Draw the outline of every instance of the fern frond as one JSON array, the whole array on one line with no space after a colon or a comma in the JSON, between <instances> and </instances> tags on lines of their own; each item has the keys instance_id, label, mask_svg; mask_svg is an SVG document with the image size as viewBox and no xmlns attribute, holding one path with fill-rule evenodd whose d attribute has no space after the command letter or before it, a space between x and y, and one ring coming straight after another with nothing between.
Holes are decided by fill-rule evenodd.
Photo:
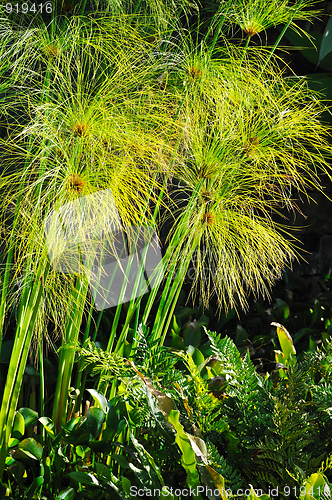
<instances>
[{"instance_id":1,"label":"fern frond","mask_svg":"<svg viewBox=\"0 0 332 500\"><path fill-rule=\"evenodd\" d=\"M226 489L228 485L233 489L241 489L244 485L244 480L241 476L240 472L233 469L232 465L228 464L224 457L220 455L215 445L209 441L206 443L207 449L207 458L209 462L219 474L220 474L224 477L225 481Z\"/></svg>"}]
</instances>

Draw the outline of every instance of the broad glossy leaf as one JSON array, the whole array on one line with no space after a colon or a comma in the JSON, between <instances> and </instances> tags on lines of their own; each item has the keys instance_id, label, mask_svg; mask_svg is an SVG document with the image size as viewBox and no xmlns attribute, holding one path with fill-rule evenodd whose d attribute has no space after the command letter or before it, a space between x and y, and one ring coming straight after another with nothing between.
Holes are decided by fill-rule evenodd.
<instances>
[{"instance_id":1,"label":"broad glossy leaf","mask_svg":"<svg viewBox=\"0 0 332 500\"><path fill-rule=\"evenodd\" d=\"M85 455L85 448L84 450L83 446L79 445L77 447L76 445L75 451L78 456L84 459Z\"/></svg>"},{"instance_id":2,"label":"broad glossy leaf","mask_svg":"<svg viewBox=\"0 0 332 500\"><path fill-rule=\"evenodd\" d=\"M332 54L328 53L323 60L319 61L320 48L323 36L321 33L314 32L310 32L309 38L303 34L303 36L301 36L291 29L288 29L285 34L286 38L296 47L298 47L302 54L311 62L317 66L319 64L320 67L326 69L330 71L332 70Z\"/></svg>"},{"instance_id":3,"label":"broad glossy leaf","mask_svg":"<svg viewBox=\"0 0 332 500\"><path fill-rule=\"evenodd\" d=\"M16 464L20 462L15 461L15 459L10 456L7 456L5 460L5 465L7 466L11 466L16 463Z\"/></svg>"},{"instance_id":4,"label":"broad glossy leaf","mask_svg":"<svg viewBox=\"0 0 332 500\"><path fill-rule=\"evenodd\" d=\"M68 474L66 475L68 476L72 479L82 484L91 485L99 485L99 481L97 479L93 474L81 472L79 471L75 471Z\"/></svg>"},{"instance_id":5,"label":"broad glossy leaf","mask_svg":"<svg viewBox=\"0 0 332 500\"><path fill-rule=\"evenodd\" d=\"M296 353L295 347L294 346L293 341L288 331L280 324L274 322L270 324L277 327L277 333L281 348L286 362L290 360L291 356Z\"/></svg>"},{"instance_id":6,"label":"broad glossy leaf","mask_svg":"<svg viewBox=\"0 0 332 500\"><path fill-rule=\"evenodd\" d=\"M278 365L278 363L285 364L285 361L284 356L282 352L278 350L276 350L274 351L275 355L275 360Z\"/></svg>"},{"instance_id":7,"label":"broad glossy leaf","mask_svg":"<svg viewBox=\"0 0 332 500\"><path fill-rule=\"evenodd\" d=\"M105 465L98 462L96 462L95 465L98 478L100 478L104 480L110 481L111 479L110 469Z\"/></svg>"},{"instance_id":8,"label":"broad glossy leaf","mask_svg":"<svg viewBox=\"0 0 332 500\"><path fill-rule=\"evenodd\" d=\"M324 32L320 48L319 57L320 62L326 55L332 51L332 16L330 16L330 17Z\"/></svg>"},{"instance_id":9,"label":"broad glossy leaf","mask_svg":"<svg viewBox=\"0 0 332 500\"><path fill-rule=\"evenodd\" d=\"M27 456L36 460L41 460L43 452L43 448L41 444L36 442L35 439L31 438L26 438L18 445L18 449L25 453L26 455Z\"/></svg>"},{"instance_id":10,"label":"broad glossy leaf","mask_svg":"<svg viewBox=\"0 0 332 500\"><path fill-rule=\"evenodd\" d=\"M32 483L28 489L26 490L25 494L27 498L31 495L34 495L40 488L43 484L44 482L44 478L41 476L35 477Z\"/></svg>"},{"instance_id":11,"label":"broad glossy leaf","mask_svg":"<svg viewBox=\"0 0 332 500\"><path fill-rule=\"evenodd\" d=\"M174 427L176 431L176 441L182 453L182 458L181 462L187 474L187 485L193 487L197 487L200 483L198 472L196 466L196 457L189 438L183 427L179 421L179 417L180 415L179 411L172 410L168 416L168 420ZM203 500L199 493L197 496L198 499Z\"/></svg>"},{"instance_id":12,"label":"broad glossy leaf","mask_svg":"<svg viewBox=\"0 0 332 500\"><path fill-rule=\"evenodd\" d=\"M173 317L173 329L176 334L179 335L181 328L177 323L175 314Z\"/></svg>"},{"instance_id":13,"label":"broad glossy leaf","mask_svg":"<svg viewBox=\"0 0 332 500\"><path fill-rule=\"evenodd\" d=\"M107 428L107 427L103 430L102 435L102 441L112 441L116 433L116 431L115 429Z\"/></svg>"},{"instance_id":14,"label":"broad glossy leaf","mask_svg":"<svg viewBox=\"0 0 332 500\"><path fill-rule=\"evenodd\" d=\"M183 350L184 346L184 340L180 336L176 334L174 330L172 328L171 332L172 338L172 348L176 349Z\"/></svg>"},{"instance_id":15,"label":"broad glossy leaf","mask_svg":"<svg viewBox=\"0 0 332 500\"><path fill-rule=\"evenodd\" d=\"M296 332L296 333L293 338L293 342L294 344L298 343L301 338L305 337L309 337L309 336L314 334L317 331L314 329L307 328L303 328Z\"/></svg>"},{"instance_id":16,"label":"broad glossy leaf","mask_svg":"<svg viewBox=\"0 0 332 500\"><path fill-rule=\"evenodd\" d=\"M193 313L197 312L196 310L185 306L179 306L181 307L177 307L174 314L175 314L176 318L177 318L180 320L188 319Z\"/></svg>"},{"instance_id":17,"label":"broad glossy leaf","mask_svg":"<svg viewBox=\"0 0 332 500\"><path fill-rule=\"evenodd\" d=\"M274 310L274 314L277 316L278 320L282 322L288 318L289 317L290 311L288 304L284 301L278 298L277 300L276 298L276 309Z\"/></svg>"},{"instance_id":18,"label":"broad glossy leaf","mask_svg":"<svg viewBox=\"0 0 332 500\"><path fill-rule=\"evenodd\" d=\"M123 476L122 479L122 487L125 493L130 494L131 483L130 480Z\"/></svg>"},{"instance_id":19,"label":"broad glossy leaf","mask_svg":"<svg viewBox=\"0 0 332 500\"><path fill-rule=\"evenodd\" d=\"M112 458L123 468L129 468L129 466L128 462L124 456L123 455L115 454L111 454Z\"/></svg>"},{"instance_id":20,"label":"broad glossy leaf","mask_svg":"<svg viewBox=\"0 0 332 500\"><path fill-rule=\"evenodd\" d=\"M53 421L48 417L41 417L40 419L39 417L39 422L41 422L48 435L52 438L56 437L55 436L55 431L54 433L55 427Z\"/></svg>"},{"instance_id":21,"label":"broad glossy leaf","mask_svg":"<svg viewBox=\"0 0 332 500\"><path fill-rule=\"evenodd\" d=\"M74 500L75 498L75 490L72 488L67 488L67 489L60 492L56 498L56 500Z\"/></svg>"},{"instance_id":22,"label":"broad glossy leaf","mask_svg":"<svg viewBox=\"0 0 332 500\"><path fill-rule=\"evenodd\" d=\"M10 438L8 447L10 448L18 445L20 441L18 439L14 438Z\"/></svg>"},{"instance_id":23,"label":"broad glossy leaf","mask_svg":"<svg viewBox=\"0 0 332 500\"><path fill-rule=\"evenodd\" d=\"M320 492L322 492L326 482L322 475L318 473L314 473L306 480L304 485L306 491L299 495L299 500L310 500L314 499L316 500L320 500L321 497Z\"/></svg>"},{"instance_id":24,"label":"broad glossy leaf","mask_svg":"<svg viewBox=\"0 0 332 500\"><path fill-rule=\"evenodd\" d=\"M109 410L108 403L108 402L105 396L94 389L87 389L87 391L91 394L95 401L97 401L99 404L104 413L107 414Z\"/></svg>"},{"instance_id":25,"label":"broad glossy leaf","mask_svg":"<svg viewBox=\"0 0 332 500\"><path fill-rule=\"evenodd\" d=\"M195 327L197 328L191 329L187 329L187 334L185 338L184 345L186 347L190 345L197 348L200 345L201 341L201 330L200 326Z\"/></svg>"},{"instance_id":26,"label":"broad glossy leaf","mask_svg":"<svg viewBox=\"0 0 332 500\"><path fill-rule=\"evenodd\" d=\"M96 439L94 440L90 440L89 442L89 446L93 452L98 453L103 453L105 456L109 454L114 447L114 445L112 441L107 441Z\"/></svg>"},{"instance_id":27,"label":"broad glossy leaf","mask_svg":"<svg viewBox=\"0 0 332 500\"><path fill-rule=\"evenodd\" d=\"M172 410L168 416L168 419L175 429L177 433L176 437L176 441L182 453L182 462L186 470L194 476L197 475L195 454L194 450L193 450L189 439L182 426L179 421L179 417L180 415L179 411Z\"/></svg>"},{"instance_id":28,"label":"broad glossy leaf","mask_svg":"<svg viewBox=\"0 0 332 500\"><path fill-rule=\"evenodd\" d=\"M236 310L232 309L226 314L224 310L222 313L221 318L218 323L218 329L219 329L234 318L236 314Z\"/></svg>"},{"instance_id":29,"label":"broad glossy leaf","mask_svg":"<svg viewBox=\"0 0 332 500\"><path fill-rule=\"evenodd\" d=\"M225 488L225 481L223 476L214 470L211 466L207 465L206 468L212 478L214 483L218 490L220 495L220 498L222 498L222 500L227 500L227 496L225 490L228 488Z\"/></svg>"},{"instance_id":30,"label":"broad glossy leaf","mask_svg":"<svg viewBox=\"0 0 332 500\"><path fill-rule=\"evenodd\" d=\"M199 349L195 348L192 354L192 358L194 362L198 367L205 363L205 359L203 355ZM203 366L202 367L203 369Z\"/></svg>"},{"instance_id":31,"label":"broad glossy leaf","mask_svg":"<svg viewBox=\"0 0 332 500\"><path fill-rule=\"evenodd\" d=\"M62 429L66 431L67 433L71 433L78 425L78 424L82 422L82 418L80 417L76 417L70 420L71 421L66 422L66 424L62 426Z\"/></svg>"},{"instance_id":32,"label":"broad glossy leaf","mask_svg":"<svg viewBox=\"0 0 332 500\"><path fill-rule=\"evenodd\" d=\"M36 424L38 419L38 413L30 408L23 407L19 409L18 412L23 416L25 425L26 428L30 427Z\"/></svg>"},{"instance_id":33,"label":"broad glossy leaf","mask_svg":"<svg viewBox=\"0 0 332 500\"><path fill-rule=\"evenodd\" d=\"M149 475L146 471L141 469L137 467L132 463L129 463L129 466L131 470L132 470L140 484L144 487L150 490L154 488L155 486L152 481ZM160 490L160 485L159 488Z\"/></svg>"},{"instance_id":34,"label":"broad glossy leaf","mask_svg":"<svg viewBox=\"0 0 332 500\"><path fill-rule=\"evenodd\" d=\"M127 424L125 420L124 419L120 421L117 429L117 433L120 434L126 426Z\"/></svg>"},{"instance_id":35,"label":"broad glossy leaf","mask_svg":"<svg viewBox=\"0 0 332 500\"><path fill-rule=\"evenodd\" d=\"M116 410L114 406L109 405L109 410L106 419L106 427L108 428L116 431L118 427L120 419L119 413Z\"/></svg>"},{"instance_id":36,"label":"broad glossy leaf","mask_svg":"<svg viewBox=\"0 0 332 500\"><path fill-rule=\"evenodd\" d=\"M308 351L313 351L317 350L317 345L315 341L313 340L311 336L309 336L309 344Z\"/></svg>"},{"instance_id":37,"label":"broad glossy leaf","mask_svg":"<svg viewBox=\"0 0 332 500\"><path fill-rule=\"evenodd\" d=\"M85 423L85 427L88 431L91 434L95 437L99 436L102 430L102 426L104 422L105 418L105 415L102 409L95 407L91 408L89 408L86 415L87 419Z\"/></svg>"},{"instance_id":38,"label":"broad glossy leaf","mask_svg":"<svg viewBox=\"0 0 332 500\"><path fill-rule=\"evenodd\" d=\"M68 435L63 438L63 440L67 443L73 444L74 446L83 445L90 445L90 443L93 439L93 434L92 436L91 432L87 431L86 427L83 424L83 426L73 431Z\"/></svg>"},{"instance_id":39,"label":"broad glossy leaf","mask_svg":"<svg viewBox=\"0 0 332 500\"><path fill-rule=\"evenodd\" d=\"M25 429L25 423L24 418L22 414L18 412L16 412L14 420L13 428L11 436L14 438L20 438L24 435Z\"/></svg>"}]
</instances>

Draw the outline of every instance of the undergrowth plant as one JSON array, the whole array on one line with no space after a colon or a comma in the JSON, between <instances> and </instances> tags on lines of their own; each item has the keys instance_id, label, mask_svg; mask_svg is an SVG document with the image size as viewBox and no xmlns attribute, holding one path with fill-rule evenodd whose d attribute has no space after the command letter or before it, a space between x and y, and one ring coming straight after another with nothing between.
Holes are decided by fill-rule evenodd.
<instances>
[{"instance_id":1,"label":"undergrowth plant","mask_svg":"<svg viewBox=\"0 0 332 500\"><path fill-rule=\"evenodd\" d=\"M38 418L46 434L43 442L38 434L24 439L25 428L36 424L37 413L23 407L16 413L10 455L7 459L8 471L12 476L10 497L23 499L23 487L32 492L42 491L48 496L72 498L102 497L107 494L129 499L140 490L139 496L162 498L167 495L175 500L174 491L184 491L182 499L186 496L186 488L191 488L193 498L225 499L252 498L274 499L281 498L328 498L331 485L331 423L330 406L331 384L331 344L327 343L321 350L306 353L304 361L297 363L296 356L290 365L262 375L257 373L248 353L241 357L232 339L207 331L209 350L203 363L197 364L194 349L177 350L156 346L151 334L140 324L136 347L128 359L113 353L107 353L89 340L82 345L71 346L78 354L84 370L88 370L94 378L103 373L103 384L116 379L119 384L117 396L109 400L98 390L88 389L96 404L91 408L86 408L84 416L78 415L70 419L57 434L54 422L48 417ZM292 343L291 336L287 341L286 330L279 324L278 335L284 357ZM247 484L252 484L252 493L248 489ZM30 480L24 480L25 470Z\"/></svg>"}]
</instances>

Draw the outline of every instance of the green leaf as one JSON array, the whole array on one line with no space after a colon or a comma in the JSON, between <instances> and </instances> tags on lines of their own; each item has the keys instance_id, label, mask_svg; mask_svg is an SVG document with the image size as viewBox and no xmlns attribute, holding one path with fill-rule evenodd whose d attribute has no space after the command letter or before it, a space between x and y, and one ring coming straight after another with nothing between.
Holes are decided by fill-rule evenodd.
<instances>
[{"instance_id":1,"label":"green leaf","mask_svg":"<svg viewBox=\"0 0 332 500\"><path fill-rule=\"evenodd\" d=\"M14 420L14 423L12 432L11 436L18 439L22 437L24 435L25 429L25 423L24 418L22 414L18 412L16 412Z\"/></svg>"},{"instance_id":2,"label":"green leaf","mask_svg":"<svg viewBox=\"0 0 332 500\"><path fill-rule=\"evenodd\" d=\"M202 365L205 361L205 359L203 355L199 349L195 348L192 354L191 355L194 362L198 367Z\"/></svg>"},{"instance_id":3,"label":"green leaf","mask_svg":"<svg viewBox=\"0 0 332 500\"><path fill-rule=\"evenodd\" d=\"M143 488L152 489L153 489L154 486L152 481L150 477L146 471L141 469L137 467L132 463L129 463L129 466L135 475L138 481Z\"/></svg>"},{"instance_id":4,"label":"green leaf","mask_svg":"<svg viewBox=\"0 0 332 500\"><path fill-rule=\"evenodd\" d=\"M15 459L10 456L7 456L5 460L5 465L7 466L11 466L16 463L17 464L20 462L16 462ZM21 464L22 466L24 465L22 464Z\"/></svg>"},{"instance_id":5,"label":"green leaf","mask_svg":"<svg viewBox=\"0 0 332 500\"><path fill-rule=\"evenodd\" d=\"M108 412L109 411L108 402L105 396L94 389L87 389L87 391L91 394L95 401L96 401L99 403L100 407L106 415Z\"/></svg>"},{"instance_id":6,"label":"green leaf","mask_svg":"<svg viewBox=\"0 0 332 500\"><path fill-rule=\"evenodd\" d=\"M23 416L25 425L26 428L30 427L36 424L38 419L38 413L35 411L29 408L23 407L18 410L19 413Z\"/></svg>"},{"instance_id":7,"label":"green leaf","mask_svg":"<svg viewBox=\"0 0 332 500\"><path fill-rule=\"evenodd\" d=\"M181 327L177 324L176 317L174 314L173 319L173 328L174 332L178 335L180 333Z\"/></svg>"},{"instance_id":8,"label":"green leaf","mask_svg":"<svg viewBox=\"0 0 332 500\"><path fill-rule=\"evenodd\" d=\"M117 432L119 434L121 433L126 426L127 424L125 420L123 418L119 423L118 425Z\"/></svg>"},{"instance_id":9,"label":"green leaf","mask_svg":"<svg viewBox=\"0 0 332 500\"><path fill-rule=\"evenodd\" d=\"M193 329L189 328L187 328L187 334L185 338L184 345L186 347L190 345L191 345L196 348L199 347L201 340L201 330L200 326L198 326Z\"/></svg>"},{"instance_id":10,"label":"green leaf","mask_svg":"<svg viewBox=\"0 0 332 500\"><path fill-rule=\"evenodd\" d=\"M316 330L308 328L303 328L296 332L296 333L293 338L293 343L296 344L304 337L309 337L309 336L314 334Z\"/></svg>"},{"instance_id":11,"label":"green leaf","mask_svg":"<svg viewBox=\"0 0 332 500\"><path fill-rule=\"evenodd\" d=\"M230 309L227 315L223 309L221 317L218 323L218 330L220 330L222 326L223 326L228 322L230 321L235 317L236 313L235 309Z\"/></svg>"},{"instance_id":12,"label":"green leaf","mask_svg":"<svg viewBox=\"0 0 332 500\"><path fill-rule=\"evenodd\" d=\"M278 350L274 350L275 356L275 362L281 364L285 364L285 360L284 356L282 352Z\"/></svg>"},{"instance_id":13,"label":"green leaf","mask_svg":"<svg viewBox=\"0 0 332 500\"><path fill-rule=\"evenodd\" d=\"M103 328L108 335L111 330L111 325L110 321L106 316L104 313L101 320Z\"/></svg>"},{"instance_id":14,"label":"green leaf","mask_svg":"<svg viewBox=\"0 0 332 500\"><path fill-rule=\"evenodd\" d=\"M18 449L20 450L30 458L32 458L36 460L41 460L43 452L43 448L41 444L36 442L35 439L31 438L26 438L18 445Z\"/></svg>"},{"instance_id":15,"label":"green leaf","mask_svg":"<svg viewBox=\"0 0 332 500\"><path fill-rule=\"evenodd\" d=\"M79 446L76 446L75 451L78 456L84 459L85 455L85 451L83 447L81 445L77 445ZM88 447L87 449L89 449Z\"/></svg>"},{"instance_id":16,"label":"green leaf","mask_svg":"<svg viewBox=\"0 0 332 500\"><path fill-rule=\"evenodd\" d=\"M187 483L189 487L196 487L200 485L199 475L196 466L196 457L189 438L182 425L180 424L179 419L180 414L179 411L171 410L168 416L168 420L174 427L176 431L176 441L182 453L182 464L187 473ZM202 500L200 493L194 497Z\"/></svg>"},{"instance_id":17,"label":"green leaf","mask_svg":"<svg viewBox=\"0 0 332 500\"><path fill-rule=\"evenodd\" d=\"M142 444L138 442L136 438L131 433L130 437L140 457L142 464L144 468L148 473L155 488L161 489L161 486L164 486L164 481L160 471L155 462L153 457L149 454Z\"/></svg>"},{"instance_id":18,"label":"green leaf","mask_svg":"<svg viewBox=\"0 0 332 500\"><path fill-rule=\"evenodd\" d=\"M85 427L91 435L92 434L95 438L100 435L102 431L102 427L105 419L105 415L102 409L95 407L91 408L89 408L86 415L87 419L85 423Z\"/></svg>"},{"instance_id":19,"label":"green leaf","mask_svg":"<svg viewBox=\"0 0 332 500\"><path fill-rule=\"evenodd\" d=\"M256 309L260 316L263 321L267 321L268 319L268 315L265 309L260 303L256 301L255 304Z\"/></svg>"},{"instance_id":20,"label":"green leaf","mask_svg":"<svg viewBox=\"0 0 332 500\"><path fill-rule=\"evenodd\" d=\"M211 466L207 465L206 468L219 492L219 494L222 500L227 500L227 495L225 491L228 488L225 488L225 482L224 477L212 468Z\"/></svg>"},{"instance_id":21,"label":"green leaf","mask_svg":"<svg viewBox=\"0 0 332 500\"><path fill-rule=\"evenodd\" d=\"M176 307L175 314L176 318L182 320L186 319L194 313L197 312L196 310L185 306L181 306L177 308Z\"/></svg>"},{"instance_id":22,"label":"green leaf","mask_svg":"<svg viewBox=\"0 0 332 500\"><path fill-rule=\"evenodd\" d=\"M35 478L30 486L25 492L25 496L28 497L31 495L34 495L40 488L43 484L44 482L44 478L41 476L39 476Z\"/></svg>"},{"instance_id":23,"label":"green leaf","mask_svg":"<svg viewBox=\"0 0 332 500\"><path fill-rule=\"evenodd\" d=\"M319 316L320 319L321 315L321 308L320 304L318 300L315 300L314 306L310 323L309 327L315 326L314 325L317 320Z\"/></svg>"},{"instance_id":24,"label":"green leaf","mask_svg":"<svg viewBox=\"0 0 332 500\"><path fill-rule=\"evenodd\" d=\"M329 20L325 29L321 43L319 55L319 61L321 61L326 55L332 51L332 16L330 16Z\"/></svg>"},{"instance_id":25,"label":"green leaf","mask_svg":"<svg viewBox=\"0 0 332 500\"><path fill-rule=\"evenodd\" d=\"M39 417L39 422L42 424L48 435L52 438L56 437L55 436L55 431L54 433L55 427L53 421L48 417L41 417L40 419Z\"/></svg>"},{"instance_id":26,"label":"green leaf","mask_svg":"<svg viewBox=\"0 0 332 500\"><path fill-rule=\"evenodd\" d=\"M97 477L103 479L103 481L110 481L111 479L110 469L106 466L105 465L98 462L97 461L95 465L96 469Z\"/></svg>"},{"instance_id":27,"label":"green leaf","mask_svg":"<svg viewBox=\"0 0 332 500\"><path fill-rule=\"evenodd\" d=\"M78 471L73 471L75 472L68 473L67 476L68 476L72 479L82 484L91 485L95 485L95 486L99 485L99 481L97 479L94 475L90 473L86 473Z\"/></svg>"},{"instance_id":28,"label":"green leaf","mask_svg":"<svg viewBox=\"0 0 332 500\"><path fill-rule=\"evenodd\" d=\"M304 484L305 490L306 491L299 496L299 500L314 500L312 499L318 500L321 498L320 493L323 489L325 485L325 481L324 477L320 474L318 473L314 473L307 479L306 480Z\"/></svg>"},{"instance_id":29,"label":"green leaf","mask_svg":"<svg viewBox=\"0 0 332 500\"><path fill-rule=\"evenodd\" d=\"M120 418L120 417L114 406L109 404L109 410L106 419L106 427L112 430L112 431L116 430L119 424Z\"/></svg>"},{"instance_id":30,"label":"green leaf","mask_svg":"<svg viewBox=\"0 0 332 500\"><path fill-rule=\"evenodd\" d=\"M108 441L112 441L116 433L116 429L106 428L105 428L102 433L102 441L106 442Z\"/></svg>"},{"instance_id":31,"label":"green leaf","mask_svg":"<svg viewBox=\"0 0 332 500\"><path fill-rule=\"evenodd\" d=\"M308 351L313 351L317 350L317 345L314 340L313 340L311 336L309 336L309 344Z\"/></svg>"},{"instance_id":32,"label":"green leaf","mask_svg":"<svg viewBox=\"0 0 332 500\"><path fill-rule=\"evenodd\" d=\"M18 439L14 438L10 438L8 447L10 448L18 445L20 441Z\"/></svg>"},{"instance_id":33,"label":"green leaf","mask_svg":"<svg viewBox=\"0 0 332 500\"><path fill-rule=\"evenodd\" d=\"M277 327L277 334L284 358L285 365L287 366L287 362L288 364L292 358L293 354L297 354L291 337L286 328L279 324L274 322L270 324Z\"/></svg>"},{"instance_id":34,"label":"green leaf","mask_svg":"<svg viewBox=\"0 0 332 500\"><path fill-rule=\"evenodd\" d=\"M130 494L131 483L130 480L123 476L122 479L122 487L125 493Z\"/></svg>"},{"instance_id":35,"label":"green leaf","mask_svg":"<svg viewBox=\"0 0 332 500\"><path fill-rule=\"evenodd\" d=\"M301 36L297 33L291 29L288 29L285 34L286 38L311 62L317 66L318 65L322 68L332 71L332 54L328 53L323 60L319 59L320 52L320 48L323 36L321 33L315 32L310 32L309 39L306 35Z\"/></svg>"},{"instance_id":36,"label":"green leaf","mask_svg":"<svg viewBox=\"0 0 332 500\"><path fill-rule=\"evenodd\" d=\"M184 348L184 341L180 336L175 333L173 329L171 330L172 340L172 348L178 349L179 350L183 350Z\"/></svg>"},{"instance_id":37,"label":"green leaf","mask_svg":"<svg viewBox=\"0 0 332 500\"><path fill-rule=\"evenodd\" d=\"M75 496L75 490L72 488L67 488L67 489L60 492L56 498L56 500L74 500Z\"/></svg>"},{"instance_id":38,"label":"green leaf","mask_svg":"<svg viewBox=\"0 0 332 500\"><path fill-rule=\"evenodd\" d=\"M129 466L128 462L124 456L123 455L115 454L111 454L112 458L123 468L129 468Z\"/></svg>"},{"instance_id":39,"label":"green leaf","mask_svg":"<svg viewBox=\"0 0 332 500\"><path fill-rule=\"evenodd\" d=\"M290 310L288 304L284 301L278 298L277 300L276 298L276 306L275 313L280 321L282 322L288 318L290 313Z\"/></svg>"},{"instance_id":40,"label":"green leaf","mask_svg":"<svg viewBox=\"0 0 332 500\"><path fill-rule=\"evenodd\" d=\"M106 441L97 439L95 440L89 441L88 445L94 453L103 453L105 456L109 454L114 446L112 441Z\"/></svg>"},{"instance_id":41,"label":"green leaf","mask_svg":"<svg viewBox=\"0 0 332 500\"><path fill-rule=\"evenodd\" d=\"M62 426L62 429L67 433L71 433L78 425L78 424L82 422L82 418L78 416L79 417L75 417Z\"/></svg>"}]
</instances>

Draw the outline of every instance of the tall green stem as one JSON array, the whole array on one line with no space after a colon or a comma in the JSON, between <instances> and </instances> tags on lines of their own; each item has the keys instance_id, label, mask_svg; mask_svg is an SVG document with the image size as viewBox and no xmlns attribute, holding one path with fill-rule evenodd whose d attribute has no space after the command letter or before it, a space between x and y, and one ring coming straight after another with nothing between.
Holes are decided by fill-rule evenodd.
<instances>
[{"instance_id":1,"label":"tall green stem","mask_svg":"<svg viewBox=\"0 0 332 500\"><path fill-rule=\"evenodd\" d=\"M34 330L34 327L39 305L42 298L43 290L43 281L47 276L49 269L49 265L45 250L44 250L28 300L25 308L17 325L13 350L10 360L2 401L0 413L0 481L2 477L8 449L8 445L13 423L14 416L20 391L28 354Z\"/></svg>"},{"instance_id":2,"label":"tall green stem","mask_svg":"<svg viewBox=\"0 0 332 500\"><path fill-rule=\"evenodd\" d=\"M262 72L263 74L265 68L270 60L273 54L277 48L282 38L292 22L292 18L291 21L290 19L286 25L285 23L285 25L276 41L271 50L264 64L263 64L259 74L262 75Z\"/></svg>"},{"instance_id":3,"label":"tall green stem","mask_svg":"<svg viewBox=\"0 0 332 500\"><path fill-rule=\"evenodd\" d=\"M73 346L77 343L84 310L86 297L88 289L88 280L84 275L77 278L76 286L72 293L71 302L75 306L70 311L68 315L67 323L62 345L60 356L57 382L53 406L52 418L55 423L58 433L61 429L61 426L65 423L67 412L67 402L74 361L75 353L74 349L66 349L66 344L72 344Z\"/></svg>"}]
</instances>

